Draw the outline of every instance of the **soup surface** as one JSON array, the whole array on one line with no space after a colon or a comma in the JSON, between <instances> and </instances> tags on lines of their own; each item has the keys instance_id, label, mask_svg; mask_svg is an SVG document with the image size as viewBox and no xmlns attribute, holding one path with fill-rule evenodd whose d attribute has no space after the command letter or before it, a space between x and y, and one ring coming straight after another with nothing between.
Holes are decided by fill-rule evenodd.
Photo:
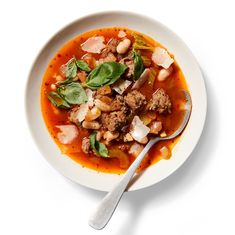
<instances>
[{"instance_id":1,"label":"soup surface","mask_svg":"<svg viewBox=\"0 0 235 235\"><path fill-rule=\"evenodd\" d=\"M174 132L181 123L184 113L184 98L181 89L187 89L186 81L180 68L174 59L173 55L163 46L156 41L145 35L126 28L103 28L84 33L76 37L64 45L51 60L46 70L41 87L41 108L47 129L63 154L67 155L81 165L98 171L112 173L123 173L131 164L151 138L158 136L164 137ZM180 137L167 141L162 141L153 146L138 169L140 171L162 159L170 159L172 150Z\"/></svg>"}]
</instances>

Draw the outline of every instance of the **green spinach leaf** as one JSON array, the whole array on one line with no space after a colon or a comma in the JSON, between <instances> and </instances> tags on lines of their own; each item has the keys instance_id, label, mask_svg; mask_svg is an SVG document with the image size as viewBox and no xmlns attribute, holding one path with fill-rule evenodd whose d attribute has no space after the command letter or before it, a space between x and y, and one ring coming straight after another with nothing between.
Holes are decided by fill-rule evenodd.
<instances>
[{"instance_id":1,"label":"green spinach leaf","mask_svg":"<svg viewBox=\"0 0 235 235\"><path fill-rule=\"evenodd\" d=\"M66 67L65 74L66 78L70 79L68 78L72 79L76 77L77 73L77 69L76 58L72 58L66 65Z\"/></svg>"},{"instance_id":2,"label":"green spinach leaf","mask_svg":"<svg viewBox=\"0 0 235 235\"><path fill-rule=\"evenodd\" d=\"M76 60L76 64L79 69L85 71L86 72L90 72L91 70L88 65L87 63L82 60Z\"/></svg>"},{"instance_id":3,"label":"green spinach leaf","mask_svg":"<svg viewBox=\"0 0 235 235\"><path fill-rule=\"evenodd\" d=\"M136 80L138 79L144 70L144 65L141 57L133 48L133 52L134 66L134 70L133 79Z\"/></svg>"},{"instance_id":4,"label":"green spinach leaf","mask_svg":"<svg viewBox=\"0 0 235 235\"><path fill-rule=\"evenodd\" d=\"M86 102L87 100L87 96L85 91L82 86L78 83L77 82L73 82L66 85L62 86L61 86L57 89L60 96L66 101L70 104L81 104Z\"/></svg>"},{"instance_id":5,"label":"green spinach leaf","mask_svg":"<svg viewBox=\"0 0 235 235\"><path fill-rule=\"evenodd\" d=\"M104 157L108 157L108 150L106 146L102 143L100 143L100 142L96 140L96 133L92 133L90 136L90 144L93 151L98 155Z\"/></svg>"},{"instance_id":6,"label":"green spinach leaf","mask_svg":"<svg viewBox=\"0 0 235 235\"><path fill-rule=\"evenodd\" d=\"M123 64L115 62L107 62L105 63L104 63L95 68L89 75L86 81L86 85L90 88L93 89L97 89L105 85L109 85L112 84L117 81L127 68L127 66Z\"/></svg>"},{"instance_id":7,"label":"green spinach leaf","mask_svg":"<svg viewBox=\"0 0 235 235\"><path fill-rule=\"evenodd\" d=\"M48 95L48 98L54 106L55 106L61 109L66 109L70 108L70 107L69 103L62 98L57 92L52 91L52 93L51 91Z\"/></svg>"}]
</instances>

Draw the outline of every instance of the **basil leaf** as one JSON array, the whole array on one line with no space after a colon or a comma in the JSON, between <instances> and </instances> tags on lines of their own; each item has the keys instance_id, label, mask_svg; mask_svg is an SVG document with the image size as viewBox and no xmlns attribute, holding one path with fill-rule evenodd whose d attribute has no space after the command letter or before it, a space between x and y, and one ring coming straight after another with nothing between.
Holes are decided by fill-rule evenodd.
<instances>
[{"instance_id":1,"label":"basil leaf","mask_svg":"<svg viewBox=\"0 0 235 235\"><path fill-rule=\"evenodd\" d=\"M66 68L65 73L66 78L75 78L77 74L77 67L76 60L77 59L73 58L66 64Z\"/></svg>"},{"instance_id":2,"label":"basil leaf","mask_svg":"<svg viewBox=\"0 0 235 235\"><path fill-rule=\"evenodd\" d=\"M65 109L70 108L70 105L56 92L53 91L48 94L48 98L54 106L55 106L61 109Z\"/></svg>"},{"instance_id":3,"label":"basil leaf","mask_svg":"<svg viewBox=\"0 0 235 235\"><path fill-rule=\"evenodd\" d=\"M60 96L66 101L70 104L81 104L86 102L87 100L87 96L85 91L82 86L78 83L76 82L72 82L72 83L62 86L61 86L57 89Z\"/></svg>"},{"instance_id":4,"label":"basil leaf","mask_svg":"<svg viewBox=\"0 0 235 235\"><path fill-rule=\"evenodd\" d=\"M87 63L82 60L76 60L76 64L79 69L85 71L86 72L90 72L91 70L88 65Z\"/></svg>"},{"instance_id":5,"label":"basil leaf","mask_svg":"<svg viewBox=\"0 0 235 235\"><path fill-rule=\"evenodd\" d=\"M90 144L93 151L98 155L104 157L108 157L108 150L106 146L102 143L100 143L100 142L96 140L96 133L92 133L90 136Z\"/></svg>"},{"instance_id":6,"label":"basil leaf","mask_svg":"<svg viewBox=\"0 0 235 235\"><path fill-rule=\"evenodd\" d=\"M133 44L133 48L136 50L148 50L152 51L155 49L150 45L148 44L143 36L137 34L133 34L133 35L135 39L134 43Z\"/></svg>"},{"instance_id":7,"label":"basil leaf","mask_svg":"<svg viewBox=\"0 0 235 235\"><path fill-rule=\"evenodd\" d=\"M140 55L133 49L133 53L134 65L134 70L133 79L136 80L139 78L142 73L144 69L144 67L142 59Z\"/></svg>"},{"instance_id":8,"label":"basil leaf","mask_svg":"<svg viewBox=\"0 0 235 235\"><path fill-rule=\"evenodd\" d=\"M96 89L105 85L109 85L112 84L117 81L120 77L125 71L127 67L126 65L120 63L114 62L107 62L105 63L104 63L95 68L89 75L86 81L86 85L90 88L92 89Z\"/></svg>"}]
</instances>

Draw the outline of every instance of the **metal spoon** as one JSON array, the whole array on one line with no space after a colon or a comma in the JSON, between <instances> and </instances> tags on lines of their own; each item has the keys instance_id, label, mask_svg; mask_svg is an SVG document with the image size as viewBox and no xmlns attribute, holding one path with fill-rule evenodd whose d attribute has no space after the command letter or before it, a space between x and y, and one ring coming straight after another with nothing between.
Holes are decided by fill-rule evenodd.
<instances>
[{"instance_id":1,"label":"metal spoon","mask_svg":"<svg viewBox=\"0 0 235 235\"><path fill-rule=\"evenodd\" d=\"M89 225L94 228L98 230L104 228L112 216L123 194L135 172L138 167L146 154L154 144L160 141L172 139L179 135L183 131L185 127L188 122L190 116L192 104L190 95L187 91L183 90L185 97L186 101L185 106L185 114L182 122L180 126L172 135L162 138L158 137L151 139L123 176L120 182L106 195L93 213L90 217L89 221Z\"/></svg>"}]
</instances>

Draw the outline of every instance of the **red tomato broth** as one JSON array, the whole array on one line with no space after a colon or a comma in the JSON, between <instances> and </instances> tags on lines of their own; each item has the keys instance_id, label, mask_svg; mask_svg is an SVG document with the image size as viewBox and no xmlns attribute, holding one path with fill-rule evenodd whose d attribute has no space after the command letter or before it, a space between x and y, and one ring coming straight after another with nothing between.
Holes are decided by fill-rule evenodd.
<instances>
[{"instance_id":1,"label":"red tomato broth","mask_svg":"<svg viewBox=\"0 0 235 235\"><path fill-rule=\"evenodd\" d=\"M59 130L55 125L60 125L69 124L68 117L68 111L55 108L47 98L47 94L51 91L50 84L56 82L55 75L59 74L59 72L61 65L65 64L74 56L79 59L87 53L81 50L80 45L90 37L100 35L105 36L105 42L114 37L116 37L120 29L127 33L127 37L133 42L134 39L132 35L135 31L124 28L106 28L90 31L78 36L67 43L60 49L52 59L49 64L44 75L41 90L41 109L44 120L48 130L51 135L63 154L65 154L84 167L90 168L100 172L113 173L117 174L124 173L127 169L120 169L118 158L104 158L91 154L86 154L82 152L81 145L82 139L88 136L88 131L80 127L78 127L79 134L73 142L67 145L61 144L57 138L57 134ZM180 108L183 98L180 91L188 88L183 74L180 68L175 61L173 65L173 73L163 82L159 82L156 78L152 88L147 82L141 87L140 92L145 95L148 100L157 88L163 88L169 96L172 102L172 113L167 115L161 114L162 115L157 114L157 120L161 121L163 125L163 129L169 134L173 133L181 123L184 113ZM160 151L161 147L166 146L171 152L180 137L175 138L174 140L162 141L154 145L139 167L138 171L141 171L154 164L162 159ZM159 46L164 47L156 41L145 35L144 36L145 40L154 47ZM129 165L136 159L131 155L129 155ZM92 54L98 60L99 55ZM150 52L145 52L146 55L150 55ZM137 34L144 35L139 33Z\"/></svg>"}]
</instances>

